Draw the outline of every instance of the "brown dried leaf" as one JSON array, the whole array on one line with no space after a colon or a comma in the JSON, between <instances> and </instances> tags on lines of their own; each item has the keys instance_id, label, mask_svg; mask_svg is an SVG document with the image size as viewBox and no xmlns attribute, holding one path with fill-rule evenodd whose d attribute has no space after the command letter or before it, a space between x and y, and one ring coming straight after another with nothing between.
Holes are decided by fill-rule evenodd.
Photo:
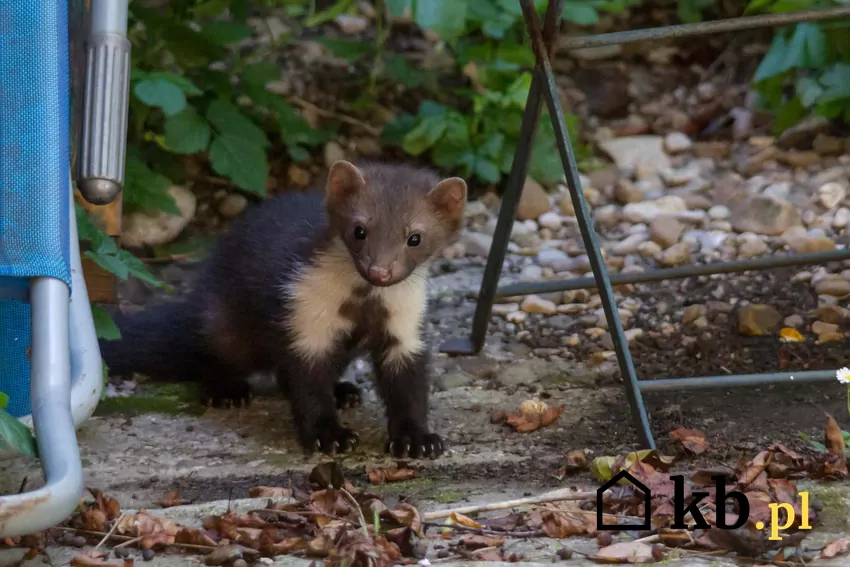
<instances>
[{"instance_id":1,"label":"brown dried leaf","mask_svg":"<svg viewBox=\"0 0 850 567\"><path fill-rule=\"evenodd\" d=\"M579 534L591 534L595 532L595 514L576 514L568 512L551 512L547 511L542 514L541 518L542 524L542 528L549 537L560 539Z\"/></svg>"},{"instance_id":2,"label":"brown dried leaf","mask_svg":"<svg viewBox=\"0 0 850 567\"><path fill-rule=\"evenodd\" d=\"M762 451L756 455L756 457L747 463L743 472L738 475L738 481L741 487L747 487L754 482L765 470L772 460L772 453L769 451Z\"/></svg>"},{"instance_id":3,"label":"brown dried leaf","mask_svg":"<svg viewBox=\"0 0 850 567\"><path fill-rule=\"evenodd\" d=\"M841 538L830 543L821 551L820 556L822 558L832 558L850 553L850 538Z\"/></svg>"},{"instance_id":4,"label":"brown dried leaf","mask_svg":"<svg viewBox=\"0 0 850 567\"><path fill-rule=\"evenodd\" d=\"M192 545L196 545L213 547L217 546L217 542L211 538L208 534L198 529L182 527L175 536L175 543L183 543Z\"/></svg>"},{"instance_id":5,"label":"brown dried leaf","mask_svg":"<svg viewBox=\"0 0 850 567\"><path fill-rule=\"evenodd\" d=\"M173 491L166 494L161 501L160 504L162 508L167 508L177 506L188 505L191 501L186 499L182 499L177 491Z\"/></svg>"},{"instance_id":6,"label":"brown dried leaf","mask_svg":"<svg viewBox=\"0 0 850 567\"><path fill-rule=\"evenodd\" d=\"M391 482L398 482L413 479L416 475L416 471L409 467L403 465L398 467L376 468L367 468L366 472L372 484L383 484Z\"/></svg>"},{"instance_id":7,"label":"brown dried leaf","mask_svg":"<svg viewBox=\"0 0 850 567\"><path fill-rule=\"evenodd\" d=\"M122 517L118 522L116 528L116 533L133 537L141 537L140 548L151 548L173 544L176 536L180 529L174 521L167 518L152 515L143 510L138 513Z\"/></svg>"},{"instance_id":8,"label":"brown dried leaf","mask_svg":"<svg viewBox=\"0 0 850 567\"><path fill-rule=\"evenodd\" d=\"M651 547L644 543L635 541L624 542L616 543L602 548L594 555L589 556L589 559L602 563L656 563Z\"/></svg>"},{"instance_id":9,"label":"brown dried leaf","mask_svg":"<svg viewBox=\"0 0 850 567\"><path fill-rule=\"evenodd\" d=\"M528 433L549 425L555 421L564 410L565 405L554 407L547 407L542 413L518 413L508 418L506 423L514 428L516 432L524 433Z\"/></svg>"},{"instance_id":10,"label":"brown dried leaf","mask_svg":"<svg viewBox=\"0 0 850 567\"><path fill-rule=\"evenodd\" d=\"M565 469L570 472L588 469L588 462L584 450L580 449L570 451L566 456L565 461Z\"/></svg>"},{"instance_id":11,"label":"brown dried leaf","mask_svg":"<svg viewBox=\"0 0 850 567\"><path fill-rule=\"evenodd\" d=\"M708 448L704 433L698 430L692 429L680 428L670 432L670 438L681 443L685 449L697 455L704 453Z\"/></svg>"},{"instance_id":12,"label":"brown dried leaf","mask_svg":"<svg viewBox=\"0 0 850 567\"><path fill-rule=\"evenodd\" d=\"M292 496L292 490L288 488L278 487L259 486L257 487L253 487L249 489L249 496L253 498L288 498Z\"/></svg>"},{"instance_id":13,"label":"brown dried leaf","mask_svg":"<svg viewBox=\"0 0 850 567\"><path fill-rule=\"evenodd\" d=\"M218 566L227 564L243 557L242 547L235 545L230 545L226 546L218 547L205 556L204 563L209 566Z\"/></svg>"},{"instance_id":14,"label":"brown dried leaf","mask_svg":"<svg viewBox=\"0 0 850 567\"><path fill-rule=\"evenodd\" d=\"M106 514L108 520L112 520L119 517L121 514L120 506L117 500L111 497L107 496L101 491L97 489L93 489L89 488L88 491L95 497L95 501L93 507L102 511Z\"/></svg>"},{"instance_id":15,"label":"brown dried leaf","mask_svg":"<svg viewBox=\"0 0 850 567\"><path fill-rule=\"evenodd\" d=\"M825 444L828 454L827 460L824 464L824 473L829 476L844 478L848 472L844 438L840 428L834 418L827 413L827 424L825 434Z\"/></svg>"},{"instance_id":16,"label":"brown dried leaf","mask_svg":"<svg viewBox=\"0 0 850 567\"><path fill-rule=\"evenodd\" d=\"M472 550L494 547L499 547L505 544L505 539L497 536L481 535L469 535L471 536L466 536L460 539L460 544L465 547Z\"/></svg>"},{"instance_id":17,"label":"brown dried leaf","mask_svg":"<svg viewBox=\"0 0 850 567\"><path fill-rule=\"evenodd\" d=\"M88 551L74 557L70 563L71 567L121 567L125 564L119 560L114 560L110 561L106 559L109 555L105 552L97 551Z\"/></svg>"}]
</instances>

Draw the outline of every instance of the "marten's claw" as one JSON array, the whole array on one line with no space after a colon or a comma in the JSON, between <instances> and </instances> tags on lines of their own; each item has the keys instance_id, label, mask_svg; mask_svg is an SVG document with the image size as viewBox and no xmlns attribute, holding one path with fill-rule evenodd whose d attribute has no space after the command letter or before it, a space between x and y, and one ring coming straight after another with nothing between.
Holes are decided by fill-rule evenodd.
<instances>
[{"instance_id":1,"label":"marten's claw","mask_svg":"<svg viewBox=\"0 0 850 567\"><path fill-rule=\"evenodd\" d=\"M397 458L429 458L434 459L441 455L444 450L443 442L439 435L420 431L410 431L396 436L389 440L386 447L386 451Z\"/></svg>"}]
</instances>

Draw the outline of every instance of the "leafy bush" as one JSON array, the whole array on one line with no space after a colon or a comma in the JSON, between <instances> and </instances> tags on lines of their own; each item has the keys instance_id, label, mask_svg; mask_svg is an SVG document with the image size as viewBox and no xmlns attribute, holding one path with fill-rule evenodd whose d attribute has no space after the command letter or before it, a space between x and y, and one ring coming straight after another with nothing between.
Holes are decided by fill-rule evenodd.
<instances>
[{"instance_id":1,"label":"leafy bush","mask_svg":"<svg viewBox=\"0 0 850 567\"><path fill-rule=\"evenodd\" d=\"M807 116L814 114L829 118L839 118L850 121L850 45L848 41L849 20L820 22L806 22L776 30L769 50L761 62L752 80L759 94L761 107L776 112L775 129L780 132L795 124ZM837 0L750 0L745 13L769 12L777 13L811 9L819 9L847 3ZM794 95L789 98L786 94L790 88Z\"/></svg>"}]
</instances>

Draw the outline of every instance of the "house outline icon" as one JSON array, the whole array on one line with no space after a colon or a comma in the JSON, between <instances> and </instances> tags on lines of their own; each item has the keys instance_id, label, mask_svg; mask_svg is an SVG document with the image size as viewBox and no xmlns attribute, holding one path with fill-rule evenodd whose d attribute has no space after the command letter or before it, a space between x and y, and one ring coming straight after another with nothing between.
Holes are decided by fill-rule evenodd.
<instances>
[{"instance_id":1,"label":"house outline icon","mask_svg":"<svg viewBox=\"0 0 850 567\"><path fill-rule=\"evenodd\" d=\"M622 470L597 489L596 506L597 526L597 530L623 531L628 530L651 530L651 494L650 489L625 470ZM603 524L604 515L603 510L603 494L609 488L617 484L621 479L626 479L632 485L643 493L645 513L642 524Z\"/></svg>"}]
</instances>

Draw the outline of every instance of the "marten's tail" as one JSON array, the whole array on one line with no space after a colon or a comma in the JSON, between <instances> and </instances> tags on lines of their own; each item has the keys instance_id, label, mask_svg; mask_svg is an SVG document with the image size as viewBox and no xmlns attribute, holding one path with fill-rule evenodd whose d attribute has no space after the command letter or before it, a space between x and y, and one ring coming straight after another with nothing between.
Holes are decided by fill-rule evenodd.
<instances>
[{"instance_id":1,"label":"marten's tail","mask_svg":"<svg viewBox=\"0 0 850 567\"><path fill-rule=\"evenodd\" d=\"M128 376L134 373L140 373L155 379L176 381L191 380L203 356L196 314L191 303L177 302L159 305L134 314L117 314L113 317L121 333L120 340L108 340L100 339L99 343L102 357L111 375Z\"/></svg>"}]
</instances>

